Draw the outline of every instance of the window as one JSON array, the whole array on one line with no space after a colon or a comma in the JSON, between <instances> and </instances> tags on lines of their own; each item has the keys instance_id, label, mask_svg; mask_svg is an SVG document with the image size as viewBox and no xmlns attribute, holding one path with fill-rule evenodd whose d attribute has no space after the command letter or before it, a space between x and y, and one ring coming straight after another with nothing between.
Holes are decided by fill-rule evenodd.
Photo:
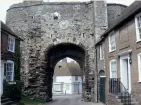
<instances>
[{"instance_id":1,"label":"window","mask_svg":"<svg viewBox=\"0 0 141 105\"><path fill-rule=\"evenodd\" d=\"M78 76L75 76L75 81L78 81Z\"/></svg>"},{"instance_id":2,"label":"window","mask_svg":"<svg viewBox=\"0 0 141 105\"><path fill-rule=\"evenodd\" d=\"M141 82L141 53L139 53L138 56L138 68L139 78L139 82Z\"/></svg>"},{"instance_id":3,"label":"window","mask_svg":"<svg viewBox=\"0 0 141 105\"><path fill-rule=\"evenodd\" d=\"M66 90L69 90L70 89L70 85L68 84L66 84Z\"/></svg>"},{"instance_id":4,"label":"window","mask_svg":"<svg viewBox=\"0 0 141 105\"><path fill-rule=\"evenodd\" d=\"M116 38L115 40L116 36L116 35L114 31L110 33L109 38L109 52L115 51L116 49Z\"/></svg>"},{"instance_id":5,"label":"window","mask_svg":"<svg viewBox=\"0 0 141 105\"><path fill-rule=\"evenodd\" d=\"M53 84L53 91L56 92L62 92L63 86L62 88L62 84Z\"/></svg>"},{"instance_id":6,"label":"window","mask_svg":"<svg viewBox=\"0 0 141 105\"><path fill-rule=\"evenodd\" d=\"M141 41L141 13L137 15L136 15L135 19L136 29L136 33L137 41Z\"/></svg>"},{"instance_id":7,"label":"window","mask_svg":"<svg viewBox=\"0 0 141 105\"><path fill-rule=\"evenodd\" d=\"M102 43L100 46L100 60L104 59L104 51Z\"/></svg>"},{"instance_id":8,"label":"window","mask_svg":"<svg viewBox=\"0 0 141 105\"><path fill-rule=\"evenodd\" d=\"M6 81L13 81L14 77L14 62L12 61L7 61L4 65L4 73Z\"/></svg>"},{"instance_id":9,"label":"window","mask_svg":"<svg viewBox=\"0 0 141 105\"><path fill-rule=\"evenodd\" d=\"M15 38L12 36L8 36L8 51L13 52L14 52L15 48Z\"/></svg>"},{"instance_id":10,"label":"window","mask_svg":"<svg viewBox=\"0 0 141 105\"><path fill-rule=\"evenodd\" d=\"M110 78L117 78L117 65L116 60L111 60L110 63Z\"/></svg>"}]
</instances>

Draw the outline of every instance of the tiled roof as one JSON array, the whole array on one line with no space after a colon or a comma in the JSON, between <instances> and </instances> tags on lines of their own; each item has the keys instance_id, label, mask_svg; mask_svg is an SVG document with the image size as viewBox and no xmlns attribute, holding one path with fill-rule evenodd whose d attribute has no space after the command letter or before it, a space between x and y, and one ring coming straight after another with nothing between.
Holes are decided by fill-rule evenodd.
<instances>
[{"instance_id":1,"label":"tiled roof","mask_svg":"<svg viewBox=\"0 0 141 105\"><path fill-rule=\"evenodd\" d=\"M81 76L82 75L80 67L77 63L70 62L70 63L63 62L59 62L56 66L54 72L54 76Z\"/></svg>"}]
</instances>

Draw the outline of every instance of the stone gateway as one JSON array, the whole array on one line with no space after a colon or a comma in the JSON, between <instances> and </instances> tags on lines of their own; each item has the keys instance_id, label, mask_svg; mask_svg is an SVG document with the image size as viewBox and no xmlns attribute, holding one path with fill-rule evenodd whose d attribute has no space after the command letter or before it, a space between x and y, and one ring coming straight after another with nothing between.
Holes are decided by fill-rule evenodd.
<instances>
[{"instance_id":1,"label":"stone gateway","mask_svg":"<svg viewBox=\"0 0 141 105\"><path fill-rule=\"evenodd\" d=\"M22 78L21 78L24 83L24 88L23 90L25 94L34 98L44 99L42 100L48 101L52 99L52 84L53 80L54 68L57 62L62 59L66 57L70 57L78 62L82 70L83 76L82 75L83 81L83 92L82 96L85 101L97 101L97 72L95 69L95 44L99 39L101 34L106 30L108 25L107 18L107 5L105 1L76 2L54 2L32 1L24 1L21 3L12 5L7 11L7 15L6 24L20 37L24 40L21 44L22 55L21 64L21 74Z\"/></svg>"}]
</instances>

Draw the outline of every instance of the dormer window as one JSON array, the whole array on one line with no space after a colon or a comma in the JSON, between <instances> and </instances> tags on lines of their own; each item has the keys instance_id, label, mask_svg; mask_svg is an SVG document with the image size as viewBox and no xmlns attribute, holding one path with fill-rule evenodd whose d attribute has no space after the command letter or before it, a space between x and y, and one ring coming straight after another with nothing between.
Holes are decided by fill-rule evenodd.
<instances>
[{"instance_id":1,"label":"dormer window","mask_svg":"<svg viewBox=\"0 0 141 105\"><path fill-rule=\"evenodd\" d=\"M78 81L78 76L75 76L75 81Z\"/></svg>"},{"instance_id":2,"label":"dormer window","mask_svg":"<svg viewBox=\"0 0 141 105\"><path fill-rule=\"evenodd\" d=\"M14 37L9 35L8 38L8 51L13 52L15 51L15 38Z\"/></svg>"}]
</instances>

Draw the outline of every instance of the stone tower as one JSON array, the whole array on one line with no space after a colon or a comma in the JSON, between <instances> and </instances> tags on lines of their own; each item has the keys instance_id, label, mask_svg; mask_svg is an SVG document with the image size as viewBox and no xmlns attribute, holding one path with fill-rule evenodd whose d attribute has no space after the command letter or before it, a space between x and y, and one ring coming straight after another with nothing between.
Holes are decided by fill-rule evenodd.
<instances>
[{"instance_id":1,"label":"stone tower","mask_svg":"<svg viewBox=\"0 0 141 105\"><path fill-rule=\"evenodd\" d=\"M83 74L83 96L82 94L84 100L95 101L97 100L97 73L95 70L94 61L95 63L95 42L99 40L100 36L107 28L107 6L105 1L76 2L44 2L40 0L32 1L27 1L27 0L21 3L12 5L7 11L7 15L6 24L18 35L25 40L21 44L22 59L21 60L21 71L22 79L24 83L24 93L29 96L36 98L44 99L44 100L48 101L52 99L52 79L54 71L55 66L58 61L66 57L70 57L78 62L82 70ZM93 72L93 81L90 85L89 80L89 74Z\"/></svg>"}]
</instances>

